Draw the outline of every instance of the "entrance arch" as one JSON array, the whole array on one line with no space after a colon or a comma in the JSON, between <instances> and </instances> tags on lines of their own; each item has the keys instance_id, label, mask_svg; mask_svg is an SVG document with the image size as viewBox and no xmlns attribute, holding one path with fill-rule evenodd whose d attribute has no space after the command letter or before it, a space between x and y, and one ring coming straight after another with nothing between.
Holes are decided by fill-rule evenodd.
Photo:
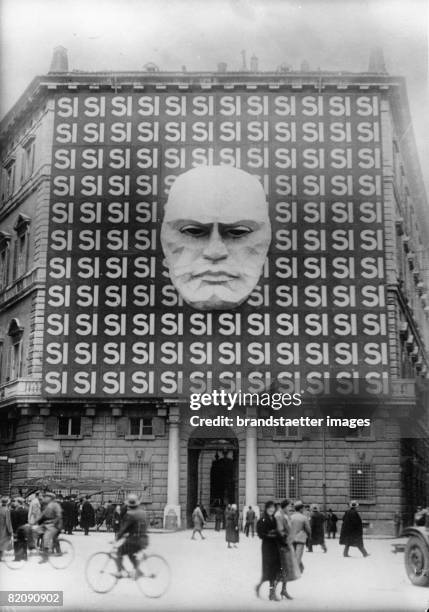
<instances>
[{"instance_id":1,"label":"entrance arch","mask_svg":"<svg viewBox=\"0 0 429 612\"><path fill-rule=\"evenodd\" d=\"M197 503L202 504L210 517L213 513L215 508L220 506L223 510L228 503L238 503L238 481L239 449L238 440L233 430L228 427L198 427L192 432L188 442L188 477L187 516L188 526L191 526L191 520L192 512Z\"/></svg>"}]
</instances>

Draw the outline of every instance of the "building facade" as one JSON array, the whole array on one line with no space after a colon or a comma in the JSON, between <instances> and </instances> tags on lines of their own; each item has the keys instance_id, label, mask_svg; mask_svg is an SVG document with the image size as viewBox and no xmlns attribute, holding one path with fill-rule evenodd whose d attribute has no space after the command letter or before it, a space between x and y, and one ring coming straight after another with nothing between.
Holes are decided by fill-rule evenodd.
<instances>
[{"instance_id":1,"label":"building facade","mask_svg":"<svg viewBox=\"0 0 429 612\"><path fill-rule=\"evenodd\" d=\"M197 501L208 509L229 502L262 507L267 499L297 498L342 512L351 498L358 499L368 533L393 534L395 513L400 513L404 524L410 524L416 505L427 505L428 432L427 393L429 326L429 222L428 207L413 136L404 80L375 70L361 74L300 71L244 72L165 73L152 66L139 73L90 73L69 71L63 55L48 75L36 78L1 123L0 294L0 377L1 489L13 493L36 477L133 480L155 523L184 527ZM179 301L163 267L158 231L168 190L177 175L198 164L233 164L259 176L265 188L272 218L273 241L259 286L244 307L229 313L192 313ZM212 405L191 412L188 396L223 388L255 394L302 392L302 405L280 410L247 405L230 412ZM369 427L239 426L235 417L263 418L277 417L370 418ZM191 424L191 416L211 417L234 416L233 422L214 427Z\"/></svg>"}]
</instances>

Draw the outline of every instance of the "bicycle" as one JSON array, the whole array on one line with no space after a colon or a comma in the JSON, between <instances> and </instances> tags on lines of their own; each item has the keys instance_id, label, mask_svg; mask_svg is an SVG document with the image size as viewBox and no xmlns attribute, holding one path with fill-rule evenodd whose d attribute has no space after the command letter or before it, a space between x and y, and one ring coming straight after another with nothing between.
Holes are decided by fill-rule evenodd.
<instances>
[{"instance_id":1,"label":"bicycle","mask_svg":"<svg viewBox=\"0 0 429 612\"><path fill-rule=\"evenodd\" d=\"M91 589L97 593L106 593L112 590L120 578L128 578L135 581L139 589L148 598L158 598L165 594L169 586L171 578L171 572L168 563L160 554L147 554L142 550L135 554L137 561L137 569L132 565L127 556L123 556L124 567L122 575L118 576L117 563L119 542L115 542L111 551L94 553L87 561L85 571L86 580Z\"/></svg>"},{"instance_id":2,"label":"bicycle","mask_svg":"<svg viewBox=\"0 0 429 612\"><path fill-rule=\"evenodd\" d=\"M48 561L53 568L58 569L66 569L73 562L75 554L73 544L67 539L59 535L54 540L53 550L48 552ZM3 552L3 558L8 568L14 570L21 569L28 561L32 555L32 550L28 551L26 559L21 558L17 559L13 547L9 550ZM36 542L34 550L38 558L44 553L42 540L37 537L35 539ZM40 536L40 528L31 526L32 530L35 532L36 536Z\"/></svg>"}]
</instances>

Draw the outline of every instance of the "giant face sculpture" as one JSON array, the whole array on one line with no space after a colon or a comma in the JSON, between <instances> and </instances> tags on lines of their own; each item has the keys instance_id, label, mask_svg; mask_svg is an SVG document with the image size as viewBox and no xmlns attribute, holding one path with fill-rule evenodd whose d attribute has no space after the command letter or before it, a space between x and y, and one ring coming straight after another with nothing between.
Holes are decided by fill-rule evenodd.
<instances>
[{"instance_id":1,"label":"giant face sculpture","mask_svg":"<svg viewBox=\"0 0 429 612\"><path fill-rule=\"evenodd\" d=\"M230 309L239 306L253 291L259 279L271 239L271 229L265 193L258 179L244 171L228 166L203 166L186 172L177 178L170 191L161 231L161 242L172 282L186 303L199 310Z\"/></svg>"}]
</instances>

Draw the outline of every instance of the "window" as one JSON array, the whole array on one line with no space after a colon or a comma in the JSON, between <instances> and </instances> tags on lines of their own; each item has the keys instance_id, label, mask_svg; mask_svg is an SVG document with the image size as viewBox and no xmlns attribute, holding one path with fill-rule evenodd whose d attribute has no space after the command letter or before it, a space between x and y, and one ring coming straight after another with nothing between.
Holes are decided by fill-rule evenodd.
<instances>
[{"instance_id":1,"label":"window","mask_svg":"<svg viewBox=\"0 0 429 612\"><path fill-rule=\"evenodd\" d=\"M21 178L22 182L26 181L32 174L34 169L35 153L35 139L33 135L24 145L23 148L22 164L21 173Z\"/></svg>"},{"instance_id":2,"label":"window","mask_svg":"<svg viewBox=\"0 0 429 612\"><path fill-rule=\"evenodd\" d=\"M375 496L375 470L373 465L368 463L359 463L349 465L349 476L350 498L360 500L372 500Z\"/></svg>"},{"instance_id":3,"label":"window","mask_svg":"<svg viewBox=\"0 0 429 612\"><path fill-rule=\"evenodd\" d=\"M0 422L0 438L3 442L7 441L11 441L15 438L16 421L6 419L2 419Z\"/></svg>"},{"instance_id":4,"label":"window","mask_svg":"<svg viewBox=\"0 0 429 612\"><path fill-rule=\"evenodd\" d=\"M78 478L80 475L80 466L79 462L68 461L67 459L63 461L55 461L54 468L54 476L60 478L71 477Z\"/></svg>"},{"instance_id":5,"label":"window","mask_svg":"<svg viewBox=\"0 0 429 612\"><path fill-rule=\"evenodd\" d=\"M24 357L23 348L23 329L20 325L18 319L14 318L11 322L8 329L8 335L10 338L10 343L8 355L8 362L6 366L6 380L14 380L23 376Z\"/></svg>"},{"instance_id":6,"label":"window","mask_svg":"<svg viewBox=\"0 0 429 612\"><path fill-rule=\"evenodd\" d=\"M275 437L288 438L296 439L300 437L300 432L299 427L291 426L276 426L275 429Z\"/></svg>"},{"instance_id":7,"label":"window","mask_svg":"<svg viewBox=\"0 0 429 612\"><path fill-rule=\"evenodd\" d=\"M81 432L81 417L58 417L58 435L67 436L79 436Z\"/></svg>"},{"instance_id":8,"label":"window","mask_svg":"<svg viewBox=\"0 0 429 612\"><path fill-rule=\"evenodd\" d=\"M13 194L15 186L15 158L9 160L7 164L4 165L3 170L4 187L2 191L2 200L6 200Z\"/></svg>"},{"instance_id":9,"label":"window","mask_svg":"<svg viewBox=\"0 0 429 612\"><path fill-rule=\"evenodd\" d=\"M152 495L152 464L147 462L138 461L128 463L127 478L141 485L135 489L129 489L126 493L133 493L139 496L143 500L149 501Z\"/></svg>"},{"instance_id":10,"label":"window","mask_svg":"<svg viewBox=\"0 0 429 612\"><path fill-rule=\"evenodd\" d=\"M153 426L151 417L133 417L129 419L129 427L130 435L137 436L149 436L153 435Z\"/></svg>"},{"instance_id":11,"label":"window","mask_svg":"<svg viewBox=\"0 0 429 612\"><path fill-rule=\"evenodd\" d=\"M282 462L283 463L277 463L275 467L275 495L276 499L281 499L288 498L295 499L299 498L299 464Z\"/></svg>"},{"instance_id":12,"label":"window","mask_svg":"<svg viewBox=\"0 0 429 612\"><path fill-rule=\"evenodd\" d=\"M360 439L364 438L367 439L373 437L373 429L372 425L368 426L365 426L353 428L344 428L346 433L345 434L347 438L351 438Z\"/></svg>"},{"instance_id":13,"label":"window","mask_svg":"<svg viewBox=\"0 0 429 612\"><path fill-rule=\"evenodd\" d=\"M4 232L0 232L0 290L7 286L9 279L9 273L10 251L10 246L11 234Z\"/></svg>"},{"instance_id":14,"label":"window","mask_svg":"<svg viewBox=\"0 0 429 612\"><path fill-rule=\"evenodd\" d=\"M29 256L29 232L30 218L22 214L20 214L14 228L17 234L14 247L13 277L16 279L23 275L28 270Z\"/></svg>"}]
</instances>

